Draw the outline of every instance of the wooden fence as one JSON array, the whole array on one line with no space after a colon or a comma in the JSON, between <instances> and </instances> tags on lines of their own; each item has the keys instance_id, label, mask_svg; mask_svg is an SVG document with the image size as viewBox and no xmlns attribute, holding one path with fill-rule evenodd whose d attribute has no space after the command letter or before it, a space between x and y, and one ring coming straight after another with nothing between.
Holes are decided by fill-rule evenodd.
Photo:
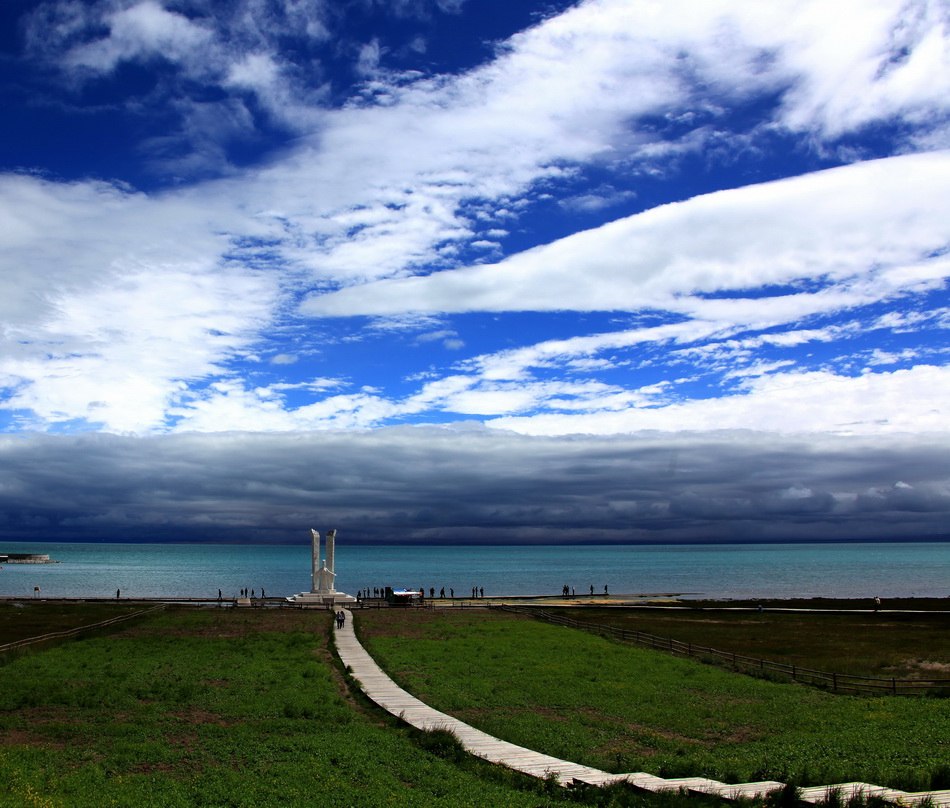
<instances>
[{"instance_id":1,"label":"wooden fence","mask_svg":"<svg viewBox=\"0 0 950 808\"><path fill-rule=\"evenodd\" d=\"M35 644L65 639L76 636L84 632L92 631L104 628L142 616L164 608L161 604L152 607L91 624L62 631L54 632L9 643L0 646L0 656L12 651L16 651Z\"/></svg>"},{"instance_id":2,"label":"wooden fence","mask_svg":"<svg viewBox=\"0 0 950 808\"><path fill-rule=\"evenodd\" d=\"M494 608L525 614L565 626L608 635L674 654L694 657L709 663L728 666L739 671L778 678L787 677L793 681L845 693L869 693L903 695L918 695L941 690L950 692L950 679L916 680L867 677L820 671L743 655L654 635L637 630L619 628L602 624L583 622L534 608L519 606L501 605Z\"/></svg>"}]
</instances>

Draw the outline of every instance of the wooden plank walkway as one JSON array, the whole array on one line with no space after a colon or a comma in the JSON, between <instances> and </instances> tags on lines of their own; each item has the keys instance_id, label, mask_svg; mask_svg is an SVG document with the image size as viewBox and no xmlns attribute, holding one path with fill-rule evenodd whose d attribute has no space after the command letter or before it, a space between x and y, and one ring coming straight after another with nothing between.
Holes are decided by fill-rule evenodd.
<instances>
[{"instance_id":1,"label":"wooden plank walkway","mask_svg":"<svg viewBox=\"0 0 950 808\"><path fill-rule=\"evenodd\" d=\"M432 708L402 689L385 674L359 642L354 633L352 612L345 610L346 620L343 627L335 629L335 641L338 655L365 694L376 704L414 727L423 730L443 729L452 732L470 754L539 778L555 777L562 785L583 784L600 786L622 780L647 791L678 790L718 795L726 799L758 796L783 787L783 783L772 781L729 784L701 777L665 779L644 772L615 774L552 757L493 737L453 717ZM846 783L801 789L802 800L807 803L819 802L833 791L839 791L844 801L854 794L878 795L904 805L912 805L930 798L935 808L950 808L950 790L911 794L866 783Z\"/></svg>"},{"instance_id":2,"label":"wooden plank walkway","mask_svg":"<svg viewBox=\"0 0 950 808\"><path fill-rule=\"evenodd\" d=\"M556 776L559 782L566 784L576 780L587 782L607 777L616 779L618 775L611 775L605 772L545 755L498 739L446 714L433 709L398 686L383 672L359 642L354 633L352 614L347 611L347 619L343 629L336 629L335 641L339 657L368 697L384 709L415 727L423 730L444 729L453 733L470 753L479 757L540 778Z\"/></svg>"}]
</instances>

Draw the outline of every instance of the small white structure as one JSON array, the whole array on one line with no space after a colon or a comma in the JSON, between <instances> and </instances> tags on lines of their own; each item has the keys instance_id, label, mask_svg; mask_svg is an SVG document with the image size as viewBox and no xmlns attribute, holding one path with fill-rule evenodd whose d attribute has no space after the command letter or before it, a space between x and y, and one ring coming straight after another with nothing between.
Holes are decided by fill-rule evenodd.
<instances>
[{"instance_id":1,"label":"small white structure","mask_svg":"<svg viewBox=\"0 0 950 808\"><path fill-rule=\"evenodd\" d=\"M321 540L319 532L311 528L312 544L312 586L311 591L298 594L287 599L292 602L304 605L319 605L345 603L351 603L357 601L353 596L337 591L334 586L335 577L334 566L335 540L336 530L329 530L327 534L326 557L321 562Z\"/></svg>"}]
</instances>

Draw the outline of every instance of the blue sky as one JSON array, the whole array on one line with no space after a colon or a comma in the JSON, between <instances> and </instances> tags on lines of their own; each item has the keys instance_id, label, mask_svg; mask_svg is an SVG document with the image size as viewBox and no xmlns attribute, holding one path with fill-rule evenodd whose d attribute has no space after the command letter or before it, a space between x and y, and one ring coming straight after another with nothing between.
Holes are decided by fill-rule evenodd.
<instances>
[{"instance_id":1,"label":"blue sky","mask_svg":"<svg viewBox=\"0 0 950 808\"><path fill-rule=\"evenodd\" d=\"M334 518L352 523L361 541L400 535L420 540L567 541L586 525L585 541L947 537L950 469L934 447L947 447L950 205L950 10L939 0L802 0L752 4L735 0L541 2L486 0L8 0L0 9L0 221L3 345L0 355L0 429L10 464L0 470L1 535L23 539L55 526L79 539L147 530L151 538L200 537L226 520L234 540L291 540L297 523ZM318 476L293 493L269 457L278 451L289 469L324 462L332 445L335 469L366 452L344 493ZM731 447L764 475L741 486L723 447ZM515 467L522 483L510 505L496 483ZM155 473L180 493L177 501L155 498ZM101 496L115 473L130 481L111 501ZM243 448L244 480L228 464L236 443ZM686 456L700 467L716 471L690 479ZM784 473L764 470L784 455ZM400 492L369 507L381 490Z\"/></svg>"}]
</instances>

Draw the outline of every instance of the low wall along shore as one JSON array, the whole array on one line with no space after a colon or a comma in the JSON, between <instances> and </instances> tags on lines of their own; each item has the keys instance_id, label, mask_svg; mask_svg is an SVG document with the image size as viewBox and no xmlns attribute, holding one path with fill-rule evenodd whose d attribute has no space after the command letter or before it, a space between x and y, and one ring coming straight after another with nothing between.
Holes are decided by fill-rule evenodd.
<instances>
[{"instance_id":1,"label":"low wall along shore","mask_svg":"<svg viewBox=\"0 0 950 808\"><path fill-rule=\"evenodd\" d=\"M16 553L12 553L4 554L0 553L0 565L5 564L40 564L61 563L52 560L48 554Z\"/></svg>"}]
</instances>

